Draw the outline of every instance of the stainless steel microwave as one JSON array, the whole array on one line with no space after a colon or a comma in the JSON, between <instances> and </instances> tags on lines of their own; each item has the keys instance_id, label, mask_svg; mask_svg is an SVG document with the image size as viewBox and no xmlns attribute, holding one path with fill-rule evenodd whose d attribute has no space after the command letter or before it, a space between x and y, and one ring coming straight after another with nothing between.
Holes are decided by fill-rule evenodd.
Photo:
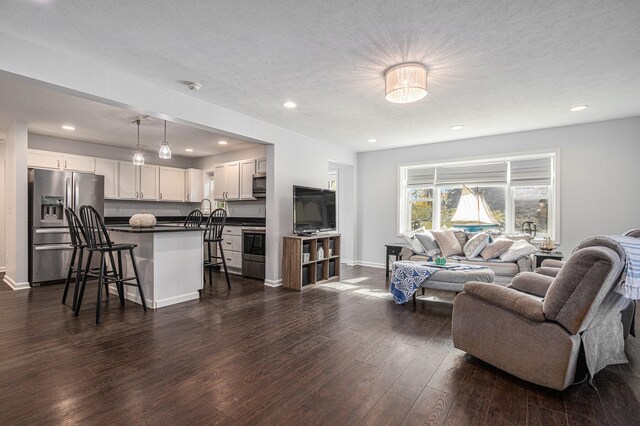
<instances>
[{"instance_id":1,"label":"stainless steel microwave","mask_svg":"<svg viewBox=\"0 0 640 426\"><path fill-rule=\"evenodd\" d=\"M254 173L253 176L252 195L256 198L262 198L266 197L266 173Z\"/></svg>"}]
</instances>

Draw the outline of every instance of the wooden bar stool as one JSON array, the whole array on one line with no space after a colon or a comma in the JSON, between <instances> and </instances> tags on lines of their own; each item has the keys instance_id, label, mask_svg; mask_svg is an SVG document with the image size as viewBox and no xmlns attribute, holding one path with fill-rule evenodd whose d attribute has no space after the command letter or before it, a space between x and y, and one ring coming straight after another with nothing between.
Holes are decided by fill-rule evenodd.
<instances>
[{"instance_id":1,"label":"wooden bar stool","mask_svg":"<svg viewBox=\"0 0 640 426\"><path fill-rule=\"evenodd\" d=\"M121 305L124 306L124 285L137 286L144 311L148 311L143 289L141 284L134 254L135 244L112 244L103 221L98 212L91 206L82 206L79 211L86 238L86 249L89 253L76 306L75 316L79 314L87 279L89 277L98 278L98 285L96 315L96 324L100 322L101 299L103 286L108 287L112 282L117 288ZM123 277L122 256L122 251L129 251L131 259L134 275L133 277ZM94 253L100 254L100 267L97 274L93 273L89 267ZM116 268L115 263L111 274L106 269L106 253L113 259L113 253L117 254L118 263Z\"/></svg>"},{"instance_id":2,"label":"wooden bar stool","mask_svg":"<svg viewBox=\"0 0 640 426\"><path fill-rule=\"evenodd\" d=\"M67 207L65 210L65 215L70 234L71 244L73 248L64 289L62 300L62 304L66 303L69 288L72 277L75 273L75 284L72 305L73 312L75 311L79 289L85 267L83 260L84 250L87 246L81 221L72 209ZM106 291L106 298L110 297L107 289ZM111 256L111 265L115 264Z\"/></svg>"},{"instance_id":3,"label":"wooden bar stool","mask_svg":"<svg viewBox=\"0 0 640 426\"><path fill-rule=\"evenodd\" d=\"M202 212L198 209L196 209L189 213L189 214L182 225L186 228L200 228L201 225L203 220L203 216Z\"/></svg>"},{"instance_id":4,"label":"wooden bar stool","mask_svg":"<svg viewBox=\"0 0 640 426\"><path fill-rule=\"evenodd\" d=\"M208 259L204 261L204 267L208 269L209 281L210 287L212 284L212 269L220 265L219 260L221 260L224 270L228 287L230 289L230 281L222 244L223 237L222 236L227 214L224 209L217 209L212 212L207 221L204 237L204 241L207 246ZM218 255L212 255L212 243L216 248L216 244L219 251Z\"/></svg>"}]
</instances>

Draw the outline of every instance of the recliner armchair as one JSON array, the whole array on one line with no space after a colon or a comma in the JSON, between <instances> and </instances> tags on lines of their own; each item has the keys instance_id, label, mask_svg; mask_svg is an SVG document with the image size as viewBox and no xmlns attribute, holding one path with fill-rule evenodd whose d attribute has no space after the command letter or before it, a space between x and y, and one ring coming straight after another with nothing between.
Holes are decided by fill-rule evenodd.
<instances>
[{"instance_id":1,"label":"recliner armchair","mask_svg":"<svg viewBox=\"0 0 640 426\"><path fill-rule=\"evenodd\" d=\"M615 303L621 296L613 293L612 288L620 281L626 257L624 251L614 241L591 239L590 243L585 242L576 249L554 277L531 272L518 274L509 286L473 282L465 284L464 291L455 298L452 322L452 333L454 346L522 379L561 391L573 383L582 342L581 336L592 324L597 315L601 322L603 314L617 314ZM613 329L603 334L612 339L613 346L622 344L622 359L619 349L607 361L618 356L613 362L625 362L623 349L622 324L618 321L607 321L605 326ZM594 331L597 338L602 338L600 321ZM598 361L592 370L598 371L603 363Z\"/></svg>"}]
</instances>

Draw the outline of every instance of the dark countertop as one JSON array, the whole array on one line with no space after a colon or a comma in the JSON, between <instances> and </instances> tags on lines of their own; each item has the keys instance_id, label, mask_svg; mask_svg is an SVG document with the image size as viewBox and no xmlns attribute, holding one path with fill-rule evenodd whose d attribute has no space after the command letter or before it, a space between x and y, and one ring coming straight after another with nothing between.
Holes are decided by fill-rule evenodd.
<instances>
[{"instance_id":1,"label":"dark countertop","mask_svg":"<svg viewBox=\"0 0 640 426\"><path fill-rule=\"evenodd\" d=\"M155 233L162 232L160 233L171 232L195 232L193 231L201 232L205 230L205 228L185 228L182 226L177 226L157 224L153 227L143 228L136 228L129 226L118 226L108 225L106 229L116 232L139 233Z\"/></svg>"},{"instance_id":2,"label":"dark countertop","mask_svg":"<svg viewBox=\"0 0 640 426\"><path fill-rule=\"evenodd\" d=\"M266 221L265 218L234 217L227 217L226 221L226 225L233 226L265 226ZM130 216L106 216L104 220L106 225L128 225ZM157 216L157 226L166 223L183 223L186 217L187 216Z\"/></svg>"}]
</instances>

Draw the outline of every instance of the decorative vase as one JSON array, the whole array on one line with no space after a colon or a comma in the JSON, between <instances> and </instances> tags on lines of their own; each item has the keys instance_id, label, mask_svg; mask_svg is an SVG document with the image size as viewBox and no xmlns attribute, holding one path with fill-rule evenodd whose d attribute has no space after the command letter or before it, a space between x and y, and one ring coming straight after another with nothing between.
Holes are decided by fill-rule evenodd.
<instances>
[{"instance_id":1,"label":"decorative vase","mask_svg":"<svg viewBox=\"0 0 640 426\"><path fill-rule=\"evenodd\" d=\"M322 247L320 247L317 252L317 258L318 260L322 260L324 257L324 251Z\"/></svg>"}]
</instances>

